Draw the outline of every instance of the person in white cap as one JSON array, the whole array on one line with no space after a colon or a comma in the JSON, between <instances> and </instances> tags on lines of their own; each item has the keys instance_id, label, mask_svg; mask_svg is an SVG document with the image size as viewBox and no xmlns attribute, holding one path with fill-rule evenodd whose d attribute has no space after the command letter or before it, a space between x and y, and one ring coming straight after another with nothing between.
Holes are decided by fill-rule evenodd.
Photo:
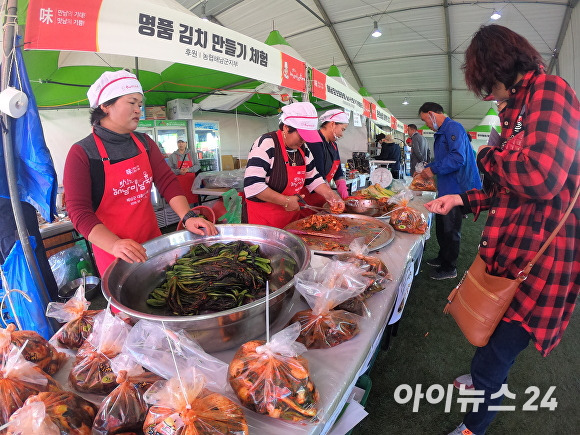
<instances>
[{"instance_id":1,"label":"person in white cap","mask_svg":"<svg viewBox=\"0 0 580 435\"><path fill-rule=\"evenodd\" d=\"M318 120L316 110L312 104L307 102L297 102L283 107L278 130L263 135L255 141L249 153L244 182L244 190L248 223L266 225L281 228L300 217L300 193L304 187L310 192L314 191L319 194L336 210L344 210L344 202L330 187L318 172L312 155L305 143L320 140L317 130Z\"/></svg>"},{"instance_id":2,"label":"person in white cap","mask_svg":"<svg viewBox=\"0 0 580 435\"><path fill-rule=\"evenodd\" d=\"M342 137L349 123L349 116L342 109L335 109L327 111L319 117L320 127L317 140L313 142L308 141L307 145L314 157L316 168L323 178L329 183L334 180L338 192L343 200L349 195L341 164L340 155L336 141ZM315 206L323 206L325 202L324 198L316 193L312 193L302 192L306 194L304 198L308 204ZM303 209L302 216L306 216L312 214L312 210Z\"/></svg>"},{"instance_id":3,"label":"person in white cap","mask_svg":"<svg viewBox=\"0 0 580 435\"><path fill-rule=\"evenodd\" d=\"M142 243L161 235L150 198L151 187L153 182L175 212L184 222L187 229L199 235L217 235L215 225L192 213L179 183L154 141L147 135L136 132L143 102L143 90L135 75L124 70L105 73L90 87L87 93L91 109L90 122L93 129L92 133L71 147L66 160L63 180L67 201L67 210L75 229L93 244L93 250L98 270L101 275L116 257L131 263L147 261L147 255Z\"/></svg>"}]
</instances>

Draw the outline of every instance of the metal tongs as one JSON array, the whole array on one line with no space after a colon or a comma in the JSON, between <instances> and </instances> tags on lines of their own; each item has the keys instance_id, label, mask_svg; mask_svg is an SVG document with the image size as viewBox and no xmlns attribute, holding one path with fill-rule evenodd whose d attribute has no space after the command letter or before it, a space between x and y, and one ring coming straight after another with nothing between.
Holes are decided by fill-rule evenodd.
<instances>
[{"instance_id":1,"label":"metal tongs","mask_svg":"<svg viewBox=\"0 0 580 435\"><path fill-rule=\"evenodd\" d=\"M294 195L297 197L301 208L309 209L318 212L322 212L326 214L331 214L329 211L322 207L313 206L306 203L306 202L303 197L302 197L298 194Z\"/></svg>"}]
</instances>

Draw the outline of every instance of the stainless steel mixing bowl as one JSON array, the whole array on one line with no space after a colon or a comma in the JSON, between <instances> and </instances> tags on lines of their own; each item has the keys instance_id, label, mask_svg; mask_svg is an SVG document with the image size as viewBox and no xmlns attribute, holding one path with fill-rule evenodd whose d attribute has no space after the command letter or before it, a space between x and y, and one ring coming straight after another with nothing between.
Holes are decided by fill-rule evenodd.
<instances>
[{"instance_id":1,"label":"stainless steel mixing bowl","mask_svg":"<svg viewBox=\"0 0 580 435\"><path fill-rule=\"evenodd\" d=\"M353 198L345 200L345 210L347 213L364 214L362 215L374 216L379 213L380 207L378 201L375 199L351 199Z\"/></svg>"},{"instance_id":2,"label":"stainless steel mixing bowl","mask_svg":"<svg viewBox=\"0 0 580 435\"><path fill-rule=\"evenodd\" d=\"M175 263L176 259L186 254L192 245L201 243L208 244L241 240L260 245L261 252L271 260L273 269L270 279L270 322L273 323L277 317L288 312L294 289L293 278L296 273L308 267L310 260L310 251L300 238L286 231L271 227L245 224L231 224L227 225L216 225L219 234L215 236L202 237L185 230L164 235L145 243L148 256L147 262L130 264L118 259L113 262L105 272L102 281L103 292L106 298L111 300L112 306L126 313L134 320L144 319L159 322L163 321L166 326L176 329L184 329L208 352L215 352L231 348L262 335L265 331L265 297L237 308L214 313L189 316L180 316L168 315L162 310L147 306L146 301L148 294L165 279L165 270Z\"/></svg>"}]
</instances>

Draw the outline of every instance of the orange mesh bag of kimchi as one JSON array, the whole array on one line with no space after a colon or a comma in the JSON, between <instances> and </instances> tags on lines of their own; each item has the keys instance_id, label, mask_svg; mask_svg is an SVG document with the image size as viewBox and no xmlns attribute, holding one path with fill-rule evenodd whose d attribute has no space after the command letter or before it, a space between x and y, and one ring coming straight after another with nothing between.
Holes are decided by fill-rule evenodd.
<instances>
[{"instance_id":1,"label":"orange mesh bag of kimchi","mask_svg":"<svg viewBox=\"0 0 580 435\"><path fill-rule=\"evenodd\" d=\"M10 420L13 424L9 425L8 435L91 435L91 427L97 410L96 406L72 392L58 391L60 392L43 392L28 398L22 407L11 416Z\"/></svg>"},{"instance_id":2,"label":"orange mesh bag of kimchi","mask_svg":"<svg viewBox=\"0 0 580 435\"><path fill-rule=\"evenodd\" d=\"M56 340L65 347L72 349L77 349L81 346L92 331L95 316L103 310L87 310L90 304L85 297L85 293L84 286L81 285L77 290L72 298L65 303L51 302L47 305L46 316L55 318L60 323L65 323L55 335Z\"/></svg>"},{"instance_id":3,"label":"orange mesh bag of kimchi","mask_svg":"<svg viewBox=\"0 0 580 435\"><path fill-rule=\"evenodd\" d=\"M320 268L309 268L295 275L295 287L306 300L311 309L298 312L291 318L290 323L298 322L301 327L300 335L297 340L305 345L309 349L330 348L349 340L359 333L359 315L343 310L333 310L333 308L347 300L360 295L372 281L368 278L363 277L361 268L354 264L334 260Z\"/></svg>"},{"instance_id":4,"label":"orange mesh bag of kimchi","mask_svg":"<svg viewBox=\"0 0 580 435\"><path fill-rule=\"evenodd\" d=\"M319 395L310 376L307 360L299 354L306 351L305 345L296 342L300 329L299 324L294 324L273 335L269 343L261 340L250 341L242 345L235 354L229 366L229 383L244 406L260 414L264 414L274 418L295 422L308 423L317 421Z\"/></svg>"},{"instance_id":5,"label":"orange mesh bag of kimchi","mask_svg":"<svg viewBox=\"0 0 580 435\"><path fill-rule=\"evenodd\" d=\"M144 434L185 435L211 434L216 435L244 435L249 434L248 426L241 407L225 396L204 388L205 384L204 376L195 374L195 369L193 368L181 374L181 381L177 378L156 382L145 394L145 401L151 405L147 414L143 428Z\"/></svg>"},{"instance_id":6,"label":"orange mesh bag of kimchi","mask_svg":"<svg viewBox=\"0 0 580 435\"><path fill-rule=\"evenodd\" d=\"M44 371L50 375L54 374L63 366L66 361L67 357L64 353L58 352L54 346L50 344L47 340L34 331L16 331L16 326L13 324L9 324L6 329L0 329L0 354L4 355L10 350L11 346L21 347L25 342L27 343L22 353L25 359L38 365Z\"/></svg>"},{"instance_id":7,"label":"orange mesh bag of kimchi","mask_svg":"<svg viewBox=\"0 0 580 435\"><path fill-rule=\"evenodd\" d=\"M57 391L61 388L52 377L44 372L32 362L25 360L20 349L13 346L9 352L2 357L0 364L0 426L6 423L11 415L22 406L27 398L40 392L51 391Z\"/></svg>"},{"instance_id":8,"label":"orange mesh bag of kimchi","mask_svg":"<svg viewBox=\"0 0 580 435\"><path fill-rule=\"evenodd\" d=\"M96 316L94 330L78 351L68 379L76 390L81 392L105 395L111 392L117 385L115 381L116 377L111 368L110 360L120 353L130 329L129 325L120 318L106 310Z\"/></svg>"}]
</instances>

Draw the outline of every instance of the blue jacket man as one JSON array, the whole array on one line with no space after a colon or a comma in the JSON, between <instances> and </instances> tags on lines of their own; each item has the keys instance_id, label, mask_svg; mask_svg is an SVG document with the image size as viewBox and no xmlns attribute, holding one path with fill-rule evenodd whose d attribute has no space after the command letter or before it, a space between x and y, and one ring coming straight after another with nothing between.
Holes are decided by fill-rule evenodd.
<instances>
[{"instance_id":1,"label":"blue jacket man","mask_svg":"<svg viewBox=\"0 0 580 435\"><path fill-rule=\"evenodd\" d=\"M434 161L428 164L422 175L429 176L437 175L437 182L438 196L450 194L458 194L473 189L481 189L481 181L472 147L467 133L461 124L453 120L444 114L442 106L432 102L425 102L418 111L422 120L435 132L434 153ZM430 277L434 279L445 279L457 277L456 264L459 253L461 234L461 227L463 215L461 207L456 207L446 215L436 215L436 234L439 247L439 253L437 257L431 260L426 260L428 264L436 267L435 272Z\"/></svg>"}]
</instances>

